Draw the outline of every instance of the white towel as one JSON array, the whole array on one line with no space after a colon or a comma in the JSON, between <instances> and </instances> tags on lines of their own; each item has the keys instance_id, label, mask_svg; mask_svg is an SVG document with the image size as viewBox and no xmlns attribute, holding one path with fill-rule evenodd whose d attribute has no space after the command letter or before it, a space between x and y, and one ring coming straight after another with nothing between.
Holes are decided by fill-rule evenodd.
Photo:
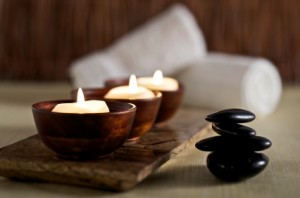
<instances>
[{"instance_id":1,"label":"white towel","mask_svg":"<svg viewBox=\"0 0 300 198\"><path fill-rule=\"evenodd\" d=\"M206 57L199 60L186 69L178 75L178 79L183 82L186 88L184 102L186 105L211 108L219 110L222 109L235 107L248 109L259 116L264 116L273 112L280 100L282 88L279 74L273 64L267 60L262 58L256 58L218 53L209 53Z\"/></svg>"},{"instance_id":2,"label":"white towel","mask_svg":"<svg viewBox=\"0 0 300 198\"><path fill-rule=\"evenodd\" d=\"M99 53L94 53L87 56L81 59L80 59L73 63L70 69L70 74L72 81L74 87L88 87L90 88L95 87L99 87L103 86L104 80L111 77L116 77L121 76L119 77L129 76L130 72L121 64L117 58L111 56L104 52Z\"/></svg>"},{"instance_id":3,"label":"white towel","mask_svg":"<svg viewBox=\"0 0 300 198\"><path fill-rule=\"evenodd\" d=\"M148 22L139 28L124 36L114 43L111 47L104 51L97 52L81 59L73 63L70 69L70 75L73 81L74 86L79 87L91 87L102 86L105 79L117 76L127 76L132 73L138 75L152 75L155 70L159 69L163 71L165 75L171 75L182 69L188 64L206 55L206 46L202 33L190 11L184 6L180 4L176 4L158 16Z\"/></svg>"}]
</instances>

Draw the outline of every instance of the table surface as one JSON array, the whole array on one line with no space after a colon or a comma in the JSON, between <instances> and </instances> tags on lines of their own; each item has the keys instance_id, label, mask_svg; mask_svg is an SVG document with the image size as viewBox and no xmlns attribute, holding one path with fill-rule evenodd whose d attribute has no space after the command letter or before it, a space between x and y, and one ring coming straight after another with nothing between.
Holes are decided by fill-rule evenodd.
<instances>
[{"instance_id":1,"label":"table surface","mask_svg":"<svg viewBox=\"0 0 300 198\"><path fill-rule=\"evenodd\" d=\"M273 143L272 148L263 152L270 157L269 165L262 173L257 176L241 182L233 183L223 182L217 179L210 173L206 167L206 157L208 153L199 152L192 145L162 166L152 175L132 190L121 193L116 193L87 188L57 184L30 182L19 182L13 181L0 177L0 198L11 197L17 198L36 197L44 198L53 197L173 197L237 197L241 198L266 197L299 197L300 191L300 133L299 129L300 125L300 87L288 86L284 87L282 99L280 104L276 111L271 115L264 118L258 118L248 125L256 129L258 135L268 137ZM0 148L27 137L36 133L30 106L35 102L43 100L60 99L69 98L70 85L64 83L48 84L14 83L2 82L0 85ZM202 110L209 112L212 110Z\"/></svg>"}]
</instances>

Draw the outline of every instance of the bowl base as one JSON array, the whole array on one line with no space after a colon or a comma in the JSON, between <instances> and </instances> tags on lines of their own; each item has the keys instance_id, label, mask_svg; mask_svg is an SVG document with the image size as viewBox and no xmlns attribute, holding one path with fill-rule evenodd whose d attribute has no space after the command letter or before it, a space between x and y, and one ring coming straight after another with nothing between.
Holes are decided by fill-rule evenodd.
<instances>
[{"instance_id":1,"label":"bowl base","mask_svg":"<svg viewBox=\"0 0 300 198\"><path fill-rule=\"evenodd\" d=\"M167 121L164 121L160 122L154 123L153 128L161 128L166 127L167 123Z\"/></svg>"},{"instance_id":2,"label":"bowl base","mask_svg":"<svg viewBox=\"0 0 300 198\"><path fill-rule=\"evenodd\" d=\"M105 158L112 157L113 153L105 154L107 155L95 156L84 156L72 155L74 156L68 155L63 155L55 153L54 152L54 156L59 159L69 160L74 161L81 161L94 160L101 159Z\"/></svg>"},{"instance_id":3,"label":"bowl base","mask_svg":"<svg viewBox=\"0 0 300 198\"><path fill-rule=\"evenodd\" d=\"M132 137L134 138L130 138L126 139L126 142L135 142L139 140L141 138L139 137Z\"/></svg>"}]
</instances>

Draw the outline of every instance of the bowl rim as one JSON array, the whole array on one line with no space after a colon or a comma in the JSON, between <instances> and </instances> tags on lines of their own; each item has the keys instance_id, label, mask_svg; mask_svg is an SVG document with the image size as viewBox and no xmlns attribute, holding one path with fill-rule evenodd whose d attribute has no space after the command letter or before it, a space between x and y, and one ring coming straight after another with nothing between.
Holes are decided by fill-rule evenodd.
<instances>
[{"instance_id":1,"label":"bowl rim","mask_svg":"<svg viewBox=\"0 0 300 198\"><path fill-rule=\"evenodd\" d=\"M101 100L108 101L114 101L112 100L131 103L126 101L133 101L131 102L138 101L152 101L163 97L162 91L156 90L149 90L152 91L154 93L155 97L151 98L139 99L129 99L113 98L105 98L104 95L102 99L101 97ZM94 91L96 92L102 90L100 91L104 91L112 89L113 88L105 87L101 87L95 88L97 87L90 87L92 88L85 87L87 88L82 88L83 92ZM71 94L76 91L76 89L72 89L74 90L71 90Z\"/></svg>"},{"instance_id":2,"label":"bowl rim","mask_svg":"<svg viewBox=\"0 0 300 198\"><path fill-rule=\"evenodd\" d=\"M183 82L182 84L179 80L178 82L178 86L179 85L177 90L159 90L162 94L167 93L178 93L183 92L185 88L183 84Z\"/></svg>"},{"instance_id":3,"label":"bowl rim","mask_svg":"<svg viewBox=\"0 0 300 198\"><path fill-rule=\"evenodd\" d=\"M183 92L185 88L183 83L180 81L176 79L178 81L178 85L179 85L177 90L151 90L154 91L158 91L162 93L170 93ZM104 87L102 88L113 88L109 86L105 86L106 81L107 82L116 81L124 81L129 80L129 77L122 77L124 78L120 77L122 78L117 79L119 78L110 78L106 79L104 83ZM94 87L88 88L90 87L86 87L86 89L95 89ZM140 77L144 77L142 76L137 76L137 78ZM119 86L121 86L120 84Z\"/></svg>"},{"instance_id":4,"label":"bowl rim","mask_svg":"<svg viewBox=\"0 0 300 198\"><path fill-rule=\"evenodd\" d=\"M59 100L48 100L37 102L31 105L32 111L43 113L55 114L60 115L74 115L78 116L97 115L101 115L105 116L106 115L117 115L124 114L132 112L135 112L137 108L135 104L121 101L114 101L102 100L113 104L124 104L130 105L130 108L129 108L125 110L114 112L98 113L72 113L56 112L52 112L52 111L36 107L40 104L45 103L59 104L60 103L67 103L76 102L75 100L69 99L61 99Z\"/></svg>"},{"instance_id":5,"label":"bowl rim","mask_svg":"<svg viewBox=\"0 0 300 198\"><path fill-rule=\"evenodd\" d=\"M141 102L146 101L144 102L149 101L153 101L158 100L162 98L162 93L160 91L156 91L150 90L154 93L155 97L151 98L137 99L123 99L119 98L121 99L115 98L107 98L103 97L103 100L112 101L119 101L123 102L132 101L134 104L134 101L138 101Z\"/></svg>"}]
</instances>

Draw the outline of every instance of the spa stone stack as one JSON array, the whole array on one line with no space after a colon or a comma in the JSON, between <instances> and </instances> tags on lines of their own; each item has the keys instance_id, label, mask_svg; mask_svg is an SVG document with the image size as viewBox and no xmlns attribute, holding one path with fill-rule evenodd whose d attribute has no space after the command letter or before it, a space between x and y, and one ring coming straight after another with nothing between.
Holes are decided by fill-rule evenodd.
<instances>
[{"instance_id":1,"label":"spa stone stack","mask_svg":"<svg viewBox=\"0 0 300 198\"><path fill-rule=\"evenodd\" d=\"M255 119L255 115L251 112L241 109L226 109L207 116L205 119L210 122L212 122L212 129L220 135L204 139L196 143L196 148L203 151L212 151L207 158L207 165L209 170L217 177L223 180L232 181L236 181L248 178L261 172L267 165L269 160L267 156L261 153L257 153L256 151L261 151L271 147L271 141L264 137L256 136L256 131L249 127L237 123L244 123L249 122Z\"/></svg>"}]
</instances>

